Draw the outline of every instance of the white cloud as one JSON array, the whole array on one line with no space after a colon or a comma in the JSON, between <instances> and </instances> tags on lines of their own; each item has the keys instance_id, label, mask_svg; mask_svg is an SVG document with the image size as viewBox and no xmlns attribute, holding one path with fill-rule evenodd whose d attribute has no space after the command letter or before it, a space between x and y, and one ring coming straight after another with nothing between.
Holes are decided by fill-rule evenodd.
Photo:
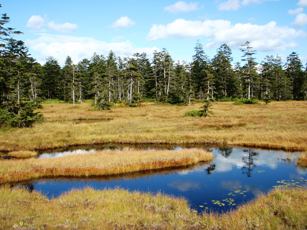
<instances>
[{"instance_id":1,"label":"white cloud","mask_svg":"<svg viewBox=\"0 0 307 230\"><path fill-rule=\"evenodd\" d=\"M296 15L294 23L297 25L302 26L306 25L307 23L307 15L303 13L299 13L301 14Z\"/></svg>"},{"instance_id":2,"label":"white cloud","mask_svg":"<svg viewBox=\"0 0 307 230\"><path fill-rule=\"evenodd\" d=\"M288 27L281 27L276 24L276 22L272 21L266 24L261 25L248 23L241 23L233 24L227 20L209 20L197 21L181 19L178 19L168 24L162 25L153 25L150 30L148 36L149 40L154 40L172 37L206 37L209 41L206 46L212 47L219 45L222 43L226 43L233 47L239 46L246 41L250 41L254 48L263 51L291 48L295 46L294 39L304 35L304 32Z\"/></svg>"},{"instance_id":3,"label":"white cloud","mask_svg":"<svg viewBox=\"0 0 307 230\"><path fill-rule=\"evenodd\" d=\"M77 30L77 25L72 23L67 22L58 24L52 21L48 23L48 28L52 30L54 30L58 32L70 32L75 30L76 28Z\"/></svg>"},{"instance_id":4,"label":"white cloud","mask_svg":"<svg viewBox=\"0 0 307 230\"><path fill-rule=\"evenodd\" d=\"M305 7L303 6L307 6L307 0L299 0L298 4L300 4L298 5Z\"/></svg>"},{"instance_id":5,"label":"white cloud","mask_svg":"<svg viewBox=\"0 0 307 230\"><path fill-rule=\"evenodd\" d=\"M291 15L296 15L302 13L303 13L304 9L301 7L295 9L291 9L287 12Z\"/></svg>"},{"instance_id":6,"label":"white cloud","mask_svg":"<svg viewBox=\"0 0 307 230\"><path fill-rule=\"evenodd\" d=\"M136 23L133 20L126 16L123 16L119 18L111 25L115 28L125 28L133 26Z\"/></svg>"},{"instance_id":7,"label":"white cloud","mask_svg":"<svg viewBox=\"0 0 307 230\"><path fill-rule=\"evenodd\" d=\"M39 15L33 15L28 19L27 23L27 27L33 29L41 29L44 25L45 21L43 17Z\"/></svg>"},{"instance_id":8,"label":"white cloud","mask_svg":"<svg viewBox=\"0 0 307 230\"><path fill-rule=\"evenodd\" d=\"M219 10L225 11L232 10L236 10L240 8L240 0L227 0L226 2L222 2L219 6Z\"/></svg>"},{"instance_id":9,"label":"white cloud","mask_svg":"<svg viewBox=\"0 0 307 230\"><path fill-rule=\"evenodd\" d=\"M31 40L27 41L27 46L29 47L32 54L39 62L44 63L46 58L47 57L51 56L57 59L61 65L64 63L67 56L69 55L75 63L85 58L91 58L95 52L99 54L107 55L111 49L113 51L118 55L127 57L137 52L141 53L144 52L151 54L155 51L159 49L155 47L145 48L139 48L135 47L129 41L115 42L108 42L100 40L95 39L90 37L79 37L75 36L61 35L41 34L38 38Z\"/></svg>"},{"instance_id":10,"label":"white cloud","mask_svg":"<svg viewBox=\"0 0 307 230\"><path fill-rule=\"evenodd\" d=\"M241 1L242 5L244 5L257 4L262 2L264 0L243 0Z\"/></svg>"},{"instance_id":11,"label":"white cloud","mask_svg":"<svg viewBox=\"0 0 307 230\"><path fill-rule=\"evenodd\" d=\"M197 10L199 7L199 5L198 4L193 2L189 3L182 1L177 1L177 2L171 5L166 6L164 9L169 12L173 13L180 12L188 12Z\"/></svg>"},{"instance_id":12,"label":"white cloud","mask_svg":"<svg viewBox=\"0 0 307 230\"><path fill-rule=\"evenodd\" d=\"M236 10L242 7L243 6L247 6L253 4L257 4L262 2L265 0L227 0L227 1L220 3L218 7L219 9L220 10L225 11Z\"/></svg>"}]
</instances>

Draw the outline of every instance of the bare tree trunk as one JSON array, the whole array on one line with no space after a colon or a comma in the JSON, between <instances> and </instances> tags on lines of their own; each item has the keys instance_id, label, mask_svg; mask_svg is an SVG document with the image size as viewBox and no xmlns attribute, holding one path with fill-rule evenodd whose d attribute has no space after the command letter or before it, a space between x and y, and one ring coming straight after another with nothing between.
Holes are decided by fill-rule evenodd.
<instances>
[{"instance_id":1,"label":"bare tree trunk","mask_svg":"<svg viewBox=\"0 0 307 230\"><path fill-rule=\"evenodd\" d=\"M35 93L34 86L35 88L34 84L34 81L32 77L30 79L30 86L31 90L30 88L31 92L31 100L35 100Z\"/></svg>"},{"instance_id":2,"label":"bare tree trunk","mask_svg":"<svg viewBox=\"0 0 307 230\"><path fill-rule=\"evenodd\" d=\"M79 85L79 102L82 103L82 84L80 80Z\"/></svg>"},{"instance_id":3,"label":"bare tree trunk","mask_svg":"<svg viewBox=\"0 0 307 230\"><path fill-rule=\"evenodd\" d=\"M166 94L168 98L170 86L171 77L171 75L170 66L169 68L169 72L167 82L167 87Z\"/></svg>"},{"instance_id":4,"label":"bare tree trunk","mask_svg":"<svg viewBox=\"0 0 307 230\"><path fill-rule=\"evenodd\" d=\"M118 76L118 98L120 102L122 100L121 95L122 97L121 92L120 79Z\"/></svg>"},{"instance_id":5,"label":"bare tree trunk","mask_svg":"<svg viewBox=\"0 0 307 230\"><path fill-rule=\"evenodd\" d=\"M164 66L163 68L163 72L164 86L164 90L165 96L167 93L167 82L165 85L166 79L166 71Z\"/></svg>"},{"instance_id":6,"label":"bare tree trunk","mask_svg":"<svg viewBox=\"0 0 307 230\"><path fill-rule=\"evenodd\" d=\"M157 78L157 74L155 74L155 88L156 102L158 99L158 85Z\"/></svg>"},{"instance_id":7,"label":"bare tree trunk","mask_svg":"<svg viewBox=\"0 0 307 230\"><path fill-rule=\"evenodd\" d=\"M134 79L130 78L129 89L128 90L129 94L128 101L130 103L132 103L133 87L133 80Z\"/></svg>"},{"instance_id":8,"label":"bare tree trunk","mask_svg":"<svg viewBox=\"0 0 307 230\"><path fill-rule=\"evenodd\" d=\"M108 101L110 104L111 100L111 95L112 97L111 92L111 81L109 78L108 83Z\"/></svg>"},{"instance_id":9,"label":"bare tree trunk","mask_svg":"<svg viewBox=\"0 0 307 230\"><path fill-rule=\"evenodd\" d=\"M20 81L18 78L17 85L17 104L20 105Z\"/></svg>"},{"instance_id":10,"label":"bare tree trunk","mask_svg":"<svg viewBox=\"0 0 307 230\"><path fill-rule=\"evenodd\" d=\"M251 87L250 78L248 81L248 99L252 98L251 97Z\"/></svg>"},{"instance_id":11,"label":"bare tree trunk","mask_svg":"<svg viewBox=\"0 0 307 230\"><path fill-rule=\"evenodd\" d=\"M72 82L72 100L74 105L75 103L75 70L74 65L72 67L73 69L72 73L73 77Z\"/></svg>"}]
</instances>

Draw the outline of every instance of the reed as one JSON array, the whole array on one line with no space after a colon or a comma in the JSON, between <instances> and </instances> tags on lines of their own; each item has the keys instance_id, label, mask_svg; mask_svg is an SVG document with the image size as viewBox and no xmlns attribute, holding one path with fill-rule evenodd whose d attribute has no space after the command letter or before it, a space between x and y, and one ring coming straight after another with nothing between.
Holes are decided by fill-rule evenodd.
<instances>
[{"instance_id":1,"label":"reed","mask_svg":"<svg viewBox=\"0 0 307 230\"><path fill-rule=\"evenodd\" d=\"M68 156L59 158L14 160L4 160L0 161L0 183L14 182L40 178L47 177L78 177L101 176L108 176L117 175L135 172L139 172L163 169L167 169L190 166L202 162L207 162L213 160L213 154L201 149L189 149L176 151L174 150L140 150L124 149L123 151L117 150L109 150L97 152L93 154Z\"/></svg>"}]
</instances>

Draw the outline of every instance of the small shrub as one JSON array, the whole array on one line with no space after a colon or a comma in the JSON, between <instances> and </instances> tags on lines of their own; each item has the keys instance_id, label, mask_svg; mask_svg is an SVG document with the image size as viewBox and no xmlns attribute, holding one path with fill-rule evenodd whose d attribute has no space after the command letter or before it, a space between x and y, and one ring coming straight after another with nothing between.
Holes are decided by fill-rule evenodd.
<instances>
[{"instance_id":1,"label":"small shrub","mask_svg":"<svg viewBox=\"0 0 307 230\"><path fill-rule=\"evenodd\" d=\"M185 98L181 95L179 95L175 93L170 93L168 98L167 101L168 103L173 104L186 104L186 102Z\"/></svg>"},{"instance_id":2,"label":"small shrub","mask_svg":"<svg viewBox=\"0 0 307 230\"><path fill-rule=\"evenodd\" d=\"M134 95L131 102L129 103L128 104L129 107L137 107L141 105L141 99L140 95Z\"/></svg>"},{"instance_id":3,"label":"small shrub","mask_svg":"<svg viewBox=\"0 0 307 230\"><path fill-rule=\"evenodd\" d=\"M238 105L245 104L258 104L258 100L254 99L248 99L244 98L242 99L236 100L234 104Z\"/></svg>"},{"instance_id":4,"label":"small shrub","mask_svg":"<svg viewBox=\"0 0 307 230\"><path fill-rule=\"evenodd\" d=\"M193 111L189 111L185 113L185 116L196 117L201 117L201 111L199 110L191 110Z\"/></svg>"},{"instance_id":5,"label":"small shrub","mask_svg":"<svg viewBox=\"0 0 307 230\"><path fill-rule=\"evenodd\" d=\"M95 106L97 109L102 110L110 110L111 108L111 103L110 103L104 98L101 97L97 99L97 104Z\"/></svg>"},{"instance_id":6,"label":"small shrub","mask_svg":"<svg viewBox=\"0 0 307 230\"><path fill-rule=\"evenodd\" d=\"M200 110L193 110L185 113L185 116L198 117L206 117L213 112L210 111L210 107L212 106L211 100L205 100L205 102L201 108Z\"/></svg>"},{"instance_id":7,"label":"small shrub","mask_svg":"<svg viewBox=\"0 0 307 230\"><path fill-rule=\"evenodd\" d=\"M211 100L205 100L205 102L201 108L200 113L200 114L202 117L206 117L210 114L213 113L209 110L212 105Z\"/></svg>"}]
</instances>

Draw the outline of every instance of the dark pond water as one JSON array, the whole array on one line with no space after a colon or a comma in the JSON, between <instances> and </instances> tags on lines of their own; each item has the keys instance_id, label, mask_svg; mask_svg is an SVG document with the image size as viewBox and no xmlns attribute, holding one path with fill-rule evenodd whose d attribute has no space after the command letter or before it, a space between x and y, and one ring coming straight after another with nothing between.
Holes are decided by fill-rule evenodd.
<instances>
[{"instance_id":1,"label":"dark pond water","mask_svg":"<svg viewBox=\"0 0 307 230\"><path fill-rule=\"evenodd\" d=\"M190 207L194 209L198 212L208 211L221 213L229 211L255 198L261 194L268 192L277 186L282 186L307 187L307 170L296 167L297 153L288 153L280 151L273 151L256 149L238 148L211 148L215 156L214 161L209 164L204 164L191 168L146 174L132 174L127 176L108 178L66 179L45 179L37 180L18 186L25 186L30 190L35 190L40 192L51 198L58 196L73 189L81 189L87 187L91 187L97 189L108 189L119 188L126 189L130 191L137 191L154 193L161 193L177 197L184 197L189 203ZM95 150L86 150L85 154L93 152Z\"/></svg>"}]
</instances>

